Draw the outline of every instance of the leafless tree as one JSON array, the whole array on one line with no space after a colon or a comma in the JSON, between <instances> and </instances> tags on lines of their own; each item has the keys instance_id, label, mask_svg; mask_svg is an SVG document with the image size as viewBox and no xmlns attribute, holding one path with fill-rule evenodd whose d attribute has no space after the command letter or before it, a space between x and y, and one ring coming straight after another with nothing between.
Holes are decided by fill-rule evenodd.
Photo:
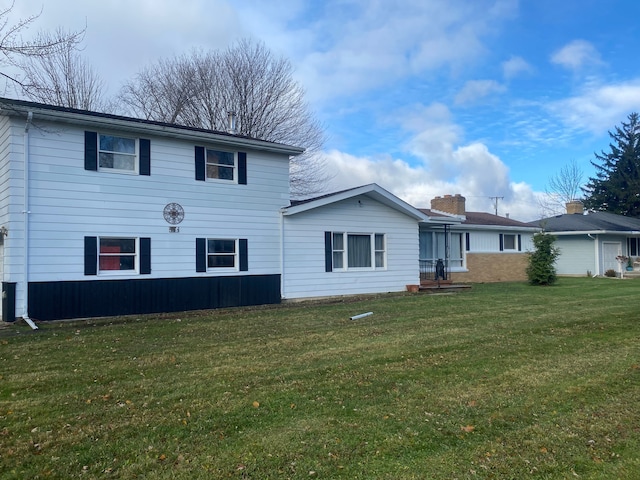
<instances>
[{"instance_id":1,"label":"leafless tree","mask_svg":"<svg viewBox=\"0 0 640 480\"><path fill-rule=\"evenodd\" d=\"M16 66L18 62L27 58L41 58L56 54L80 43L84 34L84 30L76 32L68 32L60 29L53 32L40 32L31 40L24 40L22 34L39 17L40 13L13 22L10 17L14 6L14 1L7 7L0 9L0 75L14 84L22 86L23 82L14 75L7 72L8 68Z\"/></svg>"},{"instance_id":2,"label":"leafless tree","mask_svg":"<svg viewBox=\"0 0 640 480\"><path fill-rule=\"evenodd\" d=\"M190 54L163 60L143 70L122 88L118 99L126 108L125 113L143 118L217 130L227 130L227 112L234 112L237 119L236 130L238 134L270 141L305 147L307 152L291 160L290 179L292 196L300 198L323 192L330 178L319 156L324 140L323 128L313 115L305 99L304 89L293 79L293 66L284 58L275 56L263 43L242 40L223 51L195 51Z\"/></svg>"},{"instance_id":3,"label":"leafless tree","mask_svg":"<svg viewBox=\"0 0 640 480\"><path fill-rule=\"evenodd\" d=\"M556 215L565 213L566 203L581 199L584 174L575 160L573 160L564 166L550 178L543 197L541 198L540 203L544 216Z\"/></svg>"},{"instance_id":4,"label":"leafless tree","mask_svg":"<svg viewBox=\"0 0 640 480\"><path fill-rule=\"evenodd\" d=\"M24 94L31 100L54 105L87 110L102 111L107 109L103 94L104 90L104 83L99 77L93 68L84 61L77 49L77 45L73 41L69 41L47 56L27 57L17 62L25 76L21 81L21 88ZM65 33L61 32L57 34L62 39Z\"/></svg>"}]
</instances>

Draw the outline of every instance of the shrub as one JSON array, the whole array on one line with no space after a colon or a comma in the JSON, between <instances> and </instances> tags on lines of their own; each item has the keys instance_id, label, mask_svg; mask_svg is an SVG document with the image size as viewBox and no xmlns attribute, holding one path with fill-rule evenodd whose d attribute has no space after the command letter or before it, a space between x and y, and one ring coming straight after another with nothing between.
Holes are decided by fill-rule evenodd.
<instances>
[{"instance_id":1,"label":"shrub","mask_svg":"<svg viewBox=\"0 0 640 480\"><path fill-rule=\"evenodd\" d=\"M558 248L554 244L556 238L552 235L544 232L540 232L533 235L534 251L529 254L529 263L526 270L527 277L531 285L552 285L557 279L556 271L554 264L560 252Z\"/></svg>"},{"instance_id":2,"label":"shrub","mask_svg":"<svg viewBox=\"0 0 640 480\"><path fill-rule=\"evenodd\" d=\"M614 269L609 269L605 272L605 276L608 277L616 277L617 275Z\"/></svg>"}]
</instances>

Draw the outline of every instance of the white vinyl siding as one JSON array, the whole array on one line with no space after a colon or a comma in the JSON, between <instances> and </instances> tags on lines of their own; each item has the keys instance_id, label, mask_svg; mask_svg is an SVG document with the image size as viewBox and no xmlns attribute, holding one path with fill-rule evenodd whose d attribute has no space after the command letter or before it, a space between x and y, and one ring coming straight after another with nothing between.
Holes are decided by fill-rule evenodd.
<instances>
[{"instance_id":1,"label":"white vinyl siding","mask_svg":"<svg viewBox=\"0 0 640 480\"><path fill-rule=\"evenodd\" d=\"M152 172L151 176L129 175L99 175L84 169L84 128L67 125L63 127L40 120L39 127L30 129L30 281L51 281L84 280L84 236L137 238L150 236L153 244L152 257L153 269L149 277L160 278L191 277L195 271L195 238L247 238L251 246L249 262L252 274L280 274L280 230L279 209L288 202L288 155L247 150L247 168L253 178L250 185L223 182L212 184L194 180L194 142L171 138L148 136L151 146ZM22 214L15 214L10 226L12 247L6 249L5 278L18 282L22 280ZM23 120L15 120L10 154L13 176L14 211L18 211L22 202ZM186 212L178 233L171 233L163 215L165 204L178 202ZM235 271L221 271L219 275L238 275ZM130 132L114 132L127 137Z\"/></svg>"},{"instance_id":2,"label":"white vinyl siding","mask_svg":"<svg viewBox=\"0 0 640 480\"><path fill-rule=\"evenodd\" d=\"M405 290L407 284L419 284L418 239L418 226L417 221L396 210L364 197L359 204L357 199L346 200L293 215L284 216L284 250L286 254L284 261L283 297L288 298L297 298L366 293L375 293ZM325 272L325 236L324 232L384 233L385 267L381 269L367 268ZM334 241L332 253L333 257L343 254ZM371 241L375 248L375 235Z\"/></svg>"},{"instance_id":3,"label":"white vinyl siding","mask_svg":"<svg viewBox=\"0 0 640 480\"><path fill-rule=\"evenodd\" d=\"M488 230L484 231L472 230L469 233L469 248L468 253L493 253L500 252L500 233L506 236L511 235L515 235L515 249L507 248L507 242L502 253L523 253L533 250L532 236L533 232L512 231L512 232L496 230ZM521 249L518 251L518 235L520 235Z\"/></svg>"},{"instance_id":4,"label":"white vinyl siding","mask_svg":"<svg viewBox=\"0 0 640 480\"><path fill-rule=\"evenodd\" d=\"M595 275L596 271L596 261L595 256L596 254L595 241L586 235L578 235L574 236L560 236L556 238L555 246L560 249L560 254L556 261L556 272L560 275L586 275L588 271Z\"/></svg>"}]
</instances>

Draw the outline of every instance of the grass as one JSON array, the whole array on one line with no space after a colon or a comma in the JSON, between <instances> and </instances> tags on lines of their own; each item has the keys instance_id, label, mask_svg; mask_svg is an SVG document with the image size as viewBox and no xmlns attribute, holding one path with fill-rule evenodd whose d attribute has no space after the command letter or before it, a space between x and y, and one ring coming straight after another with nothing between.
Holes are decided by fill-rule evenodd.
<instances>
[{"instance_id":1,"label":"grass","mask_svg":"<svg viewBox=\"0 0 640 480\"><path fill-rule=\"evenodd\" d=\"M477 285L469 292L453 295L394 294L342 300L167 315L43 323L35 333L20 323L0 329L0 479L79 478L211 479L220 478L282 479L334 478L357 479L635 479L640 471L640 326L637 300L640 282L609 279L562 279L553 287L533 287L518 283ZM354 321L349 316L369 311L374 315Z\"/></svg>"}]
</instances>

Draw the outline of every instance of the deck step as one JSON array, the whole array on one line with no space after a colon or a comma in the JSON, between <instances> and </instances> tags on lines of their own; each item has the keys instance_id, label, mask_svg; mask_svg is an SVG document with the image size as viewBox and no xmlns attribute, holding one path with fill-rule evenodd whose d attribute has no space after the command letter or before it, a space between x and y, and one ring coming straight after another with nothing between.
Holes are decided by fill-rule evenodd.
<instances>
[{"instance_id":1,"label":"deck step","mask_svg":"<svg viewBox=\"0 0 640 480\"><path fill-rule=\"evenodd\" d=\"M419 291L431 292L438 291L458 291L472 288L472 286L467 284L460 284L446 283L442 283L439 285L435 283L433 284L420 284Z\"/></svg>"}]
</instances>

